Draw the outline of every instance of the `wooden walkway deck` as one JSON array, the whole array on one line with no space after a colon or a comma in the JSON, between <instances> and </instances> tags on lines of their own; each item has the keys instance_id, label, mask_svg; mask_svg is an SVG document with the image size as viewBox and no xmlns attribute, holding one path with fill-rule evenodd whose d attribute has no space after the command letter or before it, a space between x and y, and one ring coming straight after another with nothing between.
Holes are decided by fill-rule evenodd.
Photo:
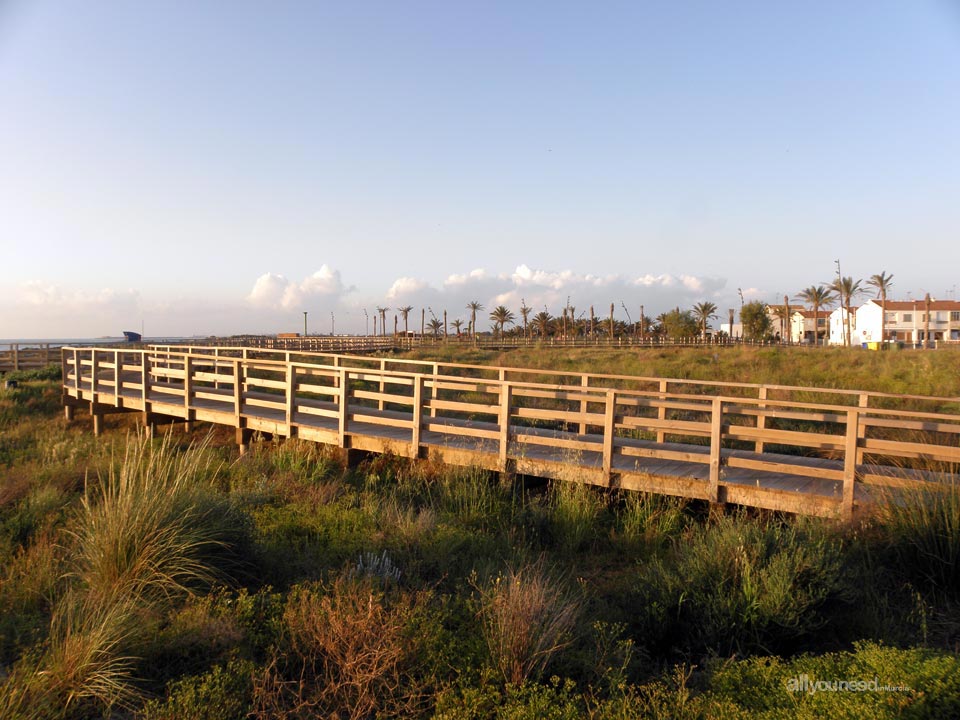
<instances>
[{"instance_id":1,"label":"wooden walkway deck","mask_svg":"<svg viewBox=\"0 0 960 720\"><path fill-rule=\"evenodd\" d=\"M88 405L98 434L107 412L139 411L149 425L163 418L209 422L234 427L242 451L257 432L336 445L343 448L439 459L443 462L509 472L819 516L848 517L878 499L882 488L900 488L949 479L960 458L960 414L866 407L863 398L854 406L772 399L767 391L755 397L668 391L662 379L656 390L511 380L508 373L537 373L525 369L483 368L497 377L469 377L426 363L412 369L386 369L387 361L339 356L301 360L221 355L213 350L157 348L147 350L68 348L63 349L63 392L68 418L77 405Z\"/></svg>"}]
</instances>

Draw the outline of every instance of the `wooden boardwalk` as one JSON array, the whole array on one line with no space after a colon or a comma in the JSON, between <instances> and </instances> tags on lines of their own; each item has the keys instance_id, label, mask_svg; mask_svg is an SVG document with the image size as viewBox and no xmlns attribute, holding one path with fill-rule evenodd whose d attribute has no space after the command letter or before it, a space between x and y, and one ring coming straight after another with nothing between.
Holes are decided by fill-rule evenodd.
<instances>
[{"instance_id":1,"label":"wooden boardwalk","mask_svg":"<svg viewBox=\"0 0 960 720\"><path fill-rule=\"evenodd\" d=\"M234 426L242 452L256 432L329 444L348 449L390 453L494 470L813 515L848 518L880 497L881 489L910 487L950 479L960 459L960 412L891 408L899 398L912 408L926 400L950 407L956 400L772 386L599 375L328 355L305 356L238 349L157 346L149 349L63 348L63 395L68 419L76 406L88 406L98 434L108 412L138 411L149 426L167 419ZM833 402L811 402L807 397L825 393Z\"/></svg>"}]
</instances>

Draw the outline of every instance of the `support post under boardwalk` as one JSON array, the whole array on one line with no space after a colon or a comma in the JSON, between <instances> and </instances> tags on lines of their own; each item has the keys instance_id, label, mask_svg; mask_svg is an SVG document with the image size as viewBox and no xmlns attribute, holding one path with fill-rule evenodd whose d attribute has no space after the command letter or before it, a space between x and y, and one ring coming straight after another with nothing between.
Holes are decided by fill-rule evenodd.
<instances>
[{"instance_id":1,"label":"support post under boardwalk","mask_svg":"<svg viewBox=\"0 0 960 720\"><path fill-rule=\"evenodd\" d=\"M96 404L91 403L91 408L90 410L93 421L93 431L95 437L99 437L103 432L104 414L103 410L99 408Z\"/></svg>"},{"instance_id":2,"label":"support post under boardwalk","mask_svg":"<svg viewBox=\"0 0 960 720\"><path fill-rule=\"evenodd\" d=\"M72 404L64 404L64 413L65 421L69 422L73 421L74 417L74 408Z\"/></svg>"},{"instance_id":3,"label":"support post under boardwalk","mask_svg":"<svg viewBox=\"0 0 960 720\"><path fill-rule=\"evenodd\" d=\"M712 503L717 504L721 502L719 485L721 461L722 427L722 410L723 406L721 398L717 397L712 401L710 456L708 500Z\"/></svg>"},{"instance_id":4,"label":"support post under boardwalk","mask_svg":"<svg viewBox=\"0 0 960 720\"><path fill-rule=\"evenodd\" d=\"M247 428L236 428L236 441L239 448L239 452L242 456L249 450L249 446L252 435L252 431Z\"/></svg>"}]
</instances>

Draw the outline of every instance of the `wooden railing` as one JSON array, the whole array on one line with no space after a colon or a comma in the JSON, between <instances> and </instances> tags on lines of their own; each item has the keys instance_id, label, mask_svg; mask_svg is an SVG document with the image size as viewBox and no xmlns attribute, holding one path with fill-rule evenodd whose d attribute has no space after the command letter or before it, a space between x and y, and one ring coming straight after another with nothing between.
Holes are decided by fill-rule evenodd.
<instances>
[{"instance_id":1,"label":"wooden railing","mask_svg":"<svg viewBox=\"0 0 960 720\"><path fill-rule=\"evenodd\" d=\"M808 514L850 517L856 508L877 500L876 488L918 487L950 478L960 460L960 412L876 406L872 403L916 405L918 397L803 388L586 374L399 360L283 353L278 357L250 349L157 348L145 350L78 348L63 349L63 386L68 415L79 401L89 402L96 432L103 427L103 415L114 410L141 410L148 423L160 416L235 426L242 449L254 431L412 457L433 456L447 462L592 483ZM797 399L824 392L837 402Z\"/></svg>"},{"instance_id":2,"label":"wooden railing","mask_svg":"<svg viewBox=\"0 0 960 720\"><path fill-rule=\"evenodd\" d=\"M27 344L12 343L12 344L0 345L0 373L38 369L54 364L59 364L61 359L60 345L47 343Z\"/></svg>"}]
</instances>

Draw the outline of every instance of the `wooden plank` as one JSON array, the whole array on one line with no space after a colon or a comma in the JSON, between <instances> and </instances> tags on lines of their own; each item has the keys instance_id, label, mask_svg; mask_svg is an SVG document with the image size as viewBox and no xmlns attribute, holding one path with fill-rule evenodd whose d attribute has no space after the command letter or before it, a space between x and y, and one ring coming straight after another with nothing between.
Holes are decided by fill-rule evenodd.
<instances>
[{"instance_id":1,"label":"wooden plank","mask_svg":"<svg viewBox=\"0 0 960 720\"><path fill-rule=\"evenodd\" d=\"M499 415L500 409L500 404L491 405L467 402L444 400L431 400L430 407L435 410L448 410L469 413L476 413L488 415Z\"/></svg>"},{"instance_id":2,"label":"wooden plank","mask_svg":"<svg viewBox=\"0 0 960 720\"><path fill-rule=\"evenodd\" d=\"M585 440L555 436L537 433L525 432L524 428L514 425L512 431L512 438L513 442L570 450L591 452L596 451L602 452L603 446L602 440L591 442Z\"/></svg>"},{"instance_id":3,"label":"wooden plank","mask_svg":"<svg viewBox=\"0 0 960 720\"><path fill-rule=\"evenodd\" d=\"M413 400L410 396L402 395L396 395L388 393L355 389L353 392L353 397L358 400L372 400L378 402L378 409L383 410L385 403L408 405L412 405Z\"/></svg>"},{"instance_id":4,"label":"wooden plank","mask_svg":"<svg viewBox=\"0 0 960 720\"><path fill-rule=\"evenodd\" d=\"M686 452L682 451L658 449L654 448L633 447L628 445L619 445L619 454L632 457L639 457L672 461L685 463L710 464L710 457L709 453Z\"/></svg>"},{"instance_id":5,"label":"wooden plank","mask_svg":"<svg viewBox=\"0 0 960 720\"><path fill-rule=\"evenodd\" d=\"M725 463L728 467L758 470L766 472L787 475L794 475L836 481L842 481L844 476L843 470L839 469L796 463L768 460L760 458L748 458L728 454L725 458Z\"/></svg>"},{"instance_id":6,"label":"wooden plank","mask_svg":"<svg viewBox=\"0 0 960 720\"><path fill-rule=\"evenodd\" d=\"M737 425L729 425L726 434L730 439L743 440L749 440L761 438L768 444L777 444L837 451L845 449L845 442L842 436L773 429L768 429L761 431L754 427Z\"/></svg>"},{"instance_id":7,"label":"wooden plank","mask_svg":"<svg viewBox=\"0 0 960 720\"><path fill-rule=\"evenodd\" d=\"M532 419L537 419L575 424L582 423L587 423L602 426L605 421L605 415L601 413L585 413L552 409L528 408L521 408L519 407L514 409L514 416L519 418Z\"/></svg>"},{"instance_id":8,"label":"wooden plank","mask_svg":"<svg viewBox=\"0 0 960 720\"><path fill-rule=\"evenodd\" d=\"M460 426L442 422L438 422L433 419L431 419L425 423L425 429L430 432L493 440L500 440L501 434L499 430L487 430L465 426Z\"/></svg>"},{"instance_id":9,"label":"wooden plank","mask_svg":"<svg viewBox=\"0 0 960 720\"><path fill-rule=\"evenodd\" d=\"M392 417L375 414L359 412L355 410L350 413L351 423L362 422L389 427L394 427L406 429L410 429L413 423L412 419L400 419Z\"/></svg>"},{"instance_id":10,"label":"wooden plank","mask_svg":"<svg viewBox=\"0 0 960 720\"><path fill-rule=\"evenodd\" d=\"M946 446L902 441L868 438L862 441L862 446L865 451L874 453L903 458L935 460L945 462L960 462L960 447Z\"/></svg>"},{"instance_id":11,"label":"wooden plank","mask_svg":"<svg viewBox=\"0 0 960 720\"><path fill-rule=\"evenodd\" d=\"M656 435L656 439L658 443L663 443L665 440L665 435L663 423L665 423L667 409L665 405L662 404L657 407L657 419L659 422L658 429ZM659 384L660 397L665 398L668 391L668 381L662 379Z\"/></svg>"}]
</instances>

